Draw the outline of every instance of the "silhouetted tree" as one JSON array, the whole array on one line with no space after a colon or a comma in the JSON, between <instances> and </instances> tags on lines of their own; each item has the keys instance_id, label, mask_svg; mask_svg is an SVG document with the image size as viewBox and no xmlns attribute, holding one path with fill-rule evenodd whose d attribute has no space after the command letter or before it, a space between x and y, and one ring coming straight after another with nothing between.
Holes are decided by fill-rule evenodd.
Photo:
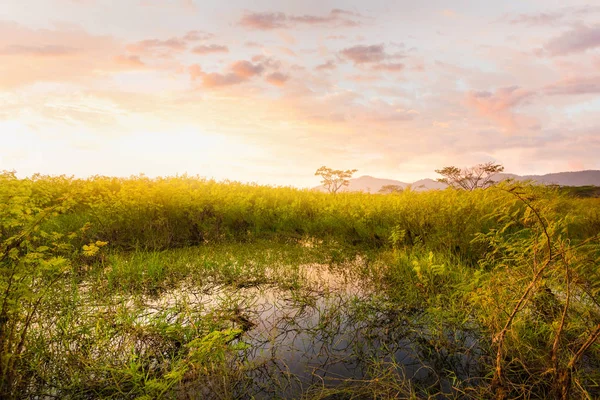
<instances>
[{"instance_id":1,"label":"silhouetted tree","mask_svg":"<svg viewBox=\"0 0 600 400\"><path fill-rule=\"evenodd\" d=\"M357 170L356 169L348 170L334 170L328 167L322 166L315 173L316 176L321 176L322 180L321 182L326 189L327 189L329 193L336 193L341 187L349 185L349 180L352 176Z\"/></svg>"},{"instance_id":2,"label":"silhouetted tree","mask_svg":"<svg viewBox=\"0 0 600 400\"><path fill-rule=\"evenodd\" d=\"M458 189L473 190L479 188L483 188L484 189L496 183L496 182L492 180L493 175L501 172L505 169L502 165L491 162L488 162L483 164L479 164L473 167L462 169L452 166L446 167L440 170L434 171L443 176L443 178L436 179L439 182L445 183L454 188Z\"/></svg>"},{"instance_id":3,"label":"silhouetted tree","mask_svg":"<svg viewBox=\"0 0 600 400\"><path fill-rule=\"evenodd\" d=\"M404 190L402 186L390 184L391 185L384 185L380 188L378 192L384 194L400 193Z\"/></svg>"}]
</instances>

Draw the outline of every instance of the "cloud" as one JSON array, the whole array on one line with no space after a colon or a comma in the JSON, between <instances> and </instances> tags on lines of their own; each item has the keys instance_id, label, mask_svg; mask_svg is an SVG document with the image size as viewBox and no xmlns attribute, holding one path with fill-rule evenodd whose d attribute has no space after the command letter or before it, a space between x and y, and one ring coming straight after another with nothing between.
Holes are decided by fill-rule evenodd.
<instances>
[{"instance_id":1,"label":"cloud","mask_svg":"<svg viewBox=\"0 0 600 400\"><path fill-rule=\"evenodd\" d=\"M251 29L262 30L268 30L287 27L287 18L285 14L280 12L278 13L266 12L261 13L248 13L244 14L239 22L239 25L245 28Z\"/></svg>"},{"instance_id":2,"label":"cloud","mask_svg":"<svg viewBox=\"0 0 600 400\"><path fill-rule=\"evenodd\" d=\"M89 80L99 76L130 69L132 65L123 64L115 57L123 52L123 45L115 38L108 36L93 35L78 27L64 25L51 29L34 29L12 22L0 21L0 90L24 86L37 82L73 82ZM37 58L33 63L31 57Z\"/></svg>"},{"instance_id":3,"label":"cloud","mask_svg":"<svg viewBox=\"0 0 600 400\"><path fill-rule=\"evenodd\" d=\"M188 45L192 42L202 41L212 39L215 35L203 31L193 30L180 37L173 37L165 40L157 39L148 39L140 41L127 45L127 50L134 53L148 54L160 52L163 56L165 53L179 53L187 50Z\"/></svg>"},{"instance_id":4,"label":"cloud","mask_svg":"<svg viewBox=\"0 0 600 400\"><path fill-rule=\"evenodd\" d=\"M548 85L543 88L543 93L550 95L569 95L592 94L600 93L600 76L594 76L592 77L580 77L567 79Z\"/></svg>"},{"instance_id":5,"label":"cloud","mask_svg":"<svg viewBox=\"0 0 600 400\"><path fill-rule=\"evenodd\" d=\"M373 69L378 71L395 72L399 72L404 70L405 69L405 65L401 63L381 63L383 64L378 64L373 66Z\"/></svg>"},{"instance_id":6,"label":"cloud","mask_svg":"<svg viewBox=\"0 0 600 400\"><path fill-rule=\"evenodd\" d=\"M278 51L279 49L282 53L292 57L296 57L297 55L293 50L288 47L285 47L282 46L278 47Z\"/></svg>"},{"instance_id":7,"label":"cloud","mask_svg":"<svg viewBox=\"0 0 600 400\"><path fill-rule=\"evenodd\" d=\"M381 76L374 74L364 75L360 74L356 74L354 75L349 75L345 77L347 79L353 82L359 82L357 83L368 82L373 82L378 81L382 79Z\"/></svg>"},{"instance_id":8,"label":"cloud","mask_svg":"<svg viewBox=\"0 0 600 400\"><path fill-rule=\"evenodd\" d=\"M565 32L559 36L554 38L547 42L544 48L550 55L555 56L567 55L569 54L583 52L589 49L600 47L600 25L590 27L583 25L579 25L569 31Z\"/></svg>"},{"instance_id":9,"label":"cloud","mask_svg":"<svg viewBox=\"0 0 600 400\"><path fill-rule=\"evenodd\" d=\"M192 51L193 53L201 55L213 53L225 53L229 52L228 46L211 44L212 45L200 45L193 48Z\"/></svg>"},{"instance_id":10,"label":"cloud","mask_svg":"<svg viewBox=\"0 0 600 400\"><path fill-rule=\"evenodd\" d=\"M415 119L420 113L413 109L407 109L379 100L375 101L371 101L368 106L358 112L357 119L361 121L376 123L380 123L384 125L388 123L392 123L408 121Z\"/></svg>"},{"instance_id":11,"label":"cloud","mask_svg":"<svg viewBox=\"0 0 600 400\"><path fill-rule=\"evenodd\" d=\"M289 76L283 74L279 72L275 72L266 76L266 80L269 84L280 87L284 86L287 81L289 80Z\"/></svg>"},{"instance_id":12,"label":"cloud","mask_svg":"<svg viewBox=\"0 0 600 400\"><path fill-rule=\"evenodd\" d=\"M489 120L496 123L506 130L512 132L520 128L534 129L539 123L531 118L519 114L514 110L536 98L542 98L550 96L565 96L595 94L600 93L600 75L589 77L578 77L561 80L534 90L525 89L515 86L500 88L494 92L486 91L471 91L466 94L466 105L477 111L477 113Z\"/></svg>"},{"instance_id":13,"label":"cloud","mask_svg":"<svg viewBox=\"0 0 600 400\"><path fill-rule=\"evenodd\" d=\"M441 11L441 13L442 15L449 18L455 18L459 15L458 14L455 10L449 9L445 9Z\"/></svg>"},{"instance_id":14,"label":"cloud","mask_svg":"<svg viewBox=\"0 0 600 400\"><path fill-rule=\"evenodd\" d=\"M269 69L275 69L275 70L281 67L281 62L277 60L267 56L263 55L256 55L251 58L251 62L258 63L262 66Z\"/></svg>"},{"instance_id":15,"label":"cloud","mask_svg":"<svg viewBox=\"0 0 600 400\"><path fill-rule=\"evenodd\" d=\"M204 73L203 72L201 68L198 64L195 64L188 67L188 71L191 79L194 80L195 80L203 76Z\"/></svg>"},{"instance_id":16,"label":"cloud","mask_svg":"<svg viewBox=\"0 0 600 400\"><path fill-rule=\"evenodd\" d=\"M331 15L337 15L350 16L361 17L362 15L356 12L348 11L350 10L338 9L332 9L331 11Z\"/></svg>"},{"instance_id":17,"label":"cloud","mask_svg":"<svg viewBox=\"0 0 600 400\"><path fill-rule=\"evenodd\" d=\"M222 74L218 73L207 73L202 76L203 84L204 88L215 88L234 85L244 82L248 79L233 73Z\"/></svg>"},{"instance_id":18,"label":"cloud","mask_svg":"<svg viewBox=\"0 0 600 400\"><path fill-rule=\"evenodd\" d=\"M524 13L516 15L512 14L506 15L501 19L513 25L544 26L553 26L565 23L566 22L571 19L584 17L593 13L600 12L600 6L596 6L584 5L586 6L566 7L554 11L531 13Z\"/></svg>"},{"instance_id":19,"label":"cloud","mask_svg":"<svg viewBox=\"0 0 600 400\"><path fill-rule=\"evenodd\" d=\"M505 129L512 132L518 128L524 123L533 126L530 120L517 115L513 112L514 108L526 102L537 94L533 91L527 90L514 86L497 89L494 93L487 91L471 91L467 93L466 104L477 111L480 115L498 124Z\"/></svg>"},{"instance_id":20,"label":"cloud","mask_svg":"<svg viewBox=\"0 0 600 400\"><path fill-rule=\"evenodd\" d=\"M145 66L145 65L141 60L139 56L131 55L119 55L115 57L115 62L119 64L128 66L133 67L141 67Z\"/></svg>"},{"instance_id":21,"label":"cloud","mask_svg":"<svg viewBox=\"0 0 600 400\"><path fill-rule=\"evenodd\" d=\"M200 41L212 39L216 36L214 34L202 31L194 30L186 33L182 38L183 40L188 41Z\"/></svg>"},{"instance_id":22,"label":"cloud","mask_svg":"<svg viewBox=\"0 0 600 400\"><path fill-rule=\"evenodd\" d=\"M167 50L180 52L185 50L187 47L187 41L181 38L171 38L166 40L152 39L144 40L131 44L127 46L127 50L131 52L138 53L147 53L152 52L156 50Z\"/></svg>"},{"instance_id":23,"label":"cloud","mask_svg":"<svg viewBox=\"0 0 600 400\"><path fill-rule=\"evenodd\" d=\"M206 88L214 88L233 85L238 84L244 82L247 78L236 74L231 72L225 74L215 73L208 73L204 72L200 66L196 64L189 66L188 70L190 77L193 81L198 79L202 79L202 86Z\"/></svg>"},{"instance_id":24,"label":"cloud","mask_svg":"<svg viewBox=\"0 0 600 400\"><path fill-rule=\"evenodd\" d=\"M332 17L328 16L303 15L300 16L290 16L289 19L291 21L301 23L312 25L317 25L326 24L330 22Z\"/></svg>"},{"instance_id":25,"label":"cloud","mask_svg":"<svg viewBox=\"0 0 600 400\"><path fill-rule=\"evenodd\" d=\"M292 46L296 44L297 42L296 38L290 34L285 31L281 30L277 32L277 35L288 45Z\"/></svg>"},{"instance_id":26,"label":"cloud","mask_svg":"<svg viewBox=\"0 0 600 400\"><path fill-rule=\"evenodd\" d=\"M523 14L512 16L506 18L509 23L514 25L521 24L532 26L533 25L553 25L562 20L564 15L563 13L554 12L550 13Z\"/></svg>"},{"instance_id":27,"label":"cloud","mask_svg":"<svg viewBox=\"0 0 600 400\"><path fill-rule=\"evenodd\" d=\"M308 26L337 27L353 27L361 25L360 21L355 18L362 18L360 14L350 11L339 9L332 9L329 14L323 15L312 15L308 14L300 15L290 15L280 12L248 12L243 15L238 24L244 28L258 30L285 29L303 25Z\"/></svg>"},{"instance_id":28,"label":"cloud","mask_svg":"<svg viewBox=\"0 0 600 400\"><path fill-rule=\"evenodd\" d=\"M337 67L336 63L332 60L328 60L328 61L315 67L316 70L333 70L337 68Z\"/></svg>"},{"instance_id":29,"label":"cloud","mask_svg":"<svg viewBox=\"0 0 600 400\"><path fill-rule=\"evenodd\" d=\"M324 16L307 15L295 16L290 16L289 20L298 24L328 26L343 26L348 27L359 26L360 22L353 20L345 18L344 17L351 14L347 14L340 10L332 10L331 14Z\"/></svg>"},{"instance_id":30,"label":"cloud","mask_svg":"<svg viewBox=\"0 0 600 400\"><path fill-rule=\"evenodd\" d=\"M349 48L343 49L340 53L343 57L350 60L356 64L370 63L374 63L383 61L388 57L384 49L384 45L371 45L367 46L363 45L358 45Z\"/></svg>"},{"instance_id":31,"label":"cloud","mask_svg":"<svg viewBox=\"0 0 600 400\"><path fill-rule=\"evenodd\" d=\"M261 74L264 70L264 66L261 64L254 64L248 61L243 60L241 61L237 61L233 63L230 67L233 73L239 76L246 78L250 78L256 75Z\"/></svg>"},{"instance_id":32,"label":"cloud","mask_svg":"<svg viewBox=\"0 0 600 400\"><path fill-rule=\"evenodd\" d=\"M188 70L190 77L193 81L200 79L202 80L202 87L207 88L216 88L240 84L248 81L255 76L261 75L265 68L262 64L254 64L245 60L239 60L229 65L227 73L210 72L210 73L204 72L199 65L195 64L189 67Z\"/></svg>"},{"instance_id":33,"label":"cloud","mask_svg":"<svg viewBox=\"0 0 600 400\"><path fill-rule=\"evenodd\" d=\"M196 11L197 7L193 0L140 0L140 5L146 7L170 7L181 8L187 10Z\"/></svg>"},{"instance_id":34,"label":"cloud","mask_svg":"<svg viewBox=\"0 0 600 400\"><path fill-rule=\"evenodd\" d=\"M66 56L81 52L81 50L76 48L59 45L9 45L0 49L0 55L23 55L45 57Z\"/></svg>"}]
</instances>

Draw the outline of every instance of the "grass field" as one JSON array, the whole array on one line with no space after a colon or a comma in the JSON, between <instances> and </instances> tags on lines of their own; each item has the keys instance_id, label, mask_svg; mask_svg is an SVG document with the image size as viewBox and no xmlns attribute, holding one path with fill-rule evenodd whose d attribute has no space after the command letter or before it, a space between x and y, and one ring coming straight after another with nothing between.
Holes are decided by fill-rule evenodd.
<instances>
[{"instance_id":1,"label":"grass field","mask_svg":"<svg viewBox=\"0 0 600 400\"><path fill-rule=\"evenodd\" d=\"M39 176L20 180L10 171L0 174L0 398L140 399L269 398L339 399L386 398L543 398L579 399L600 398L600 198L576 198L573 191L525 184L506 184L472 192L452 190L390 194L342 193L333 195L305 190L209 181L189 176L153 179L140 176L124 179L97 177L86 179Z\"/></svg>"}]
</instances>

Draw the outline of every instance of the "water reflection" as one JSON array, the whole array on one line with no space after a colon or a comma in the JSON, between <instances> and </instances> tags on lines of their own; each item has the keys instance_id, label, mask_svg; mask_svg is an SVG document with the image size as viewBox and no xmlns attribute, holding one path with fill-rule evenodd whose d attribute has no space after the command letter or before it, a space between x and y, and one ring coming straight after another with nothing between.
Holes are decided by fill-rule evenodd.
<instances>
[{"instance_id":1,"label":"water reflection","mask_svg":"<svg viewBox=\"0 0 600 400\"><path fill-rule=\"evenodd\" d=\"M236 397L270 398L277 397L296 398L309 390L359 384L376 378L385 370L393 369L399 379L406 379L423 389L449 395L453 393L452 383L454 379L465 381L478 375L476 360L479 356L475 336L466 332L443 332L434 334L426 323L426 314L420 309L403 310L369 288L368 282L355 276L348 270L334 270L325 265L307 265L299 270L303 284L301 288L291 290L272 285L250 287L214 286L210 288L180 289L149 304L149 309L157 309L184 301L188 304L193 303L207 311L221 309L223 315L227 315L233 327L242 329L246 332L239 340L249 346L237 356L246 367L246 383L238 387Z\"/></svg>"}]
</instances>

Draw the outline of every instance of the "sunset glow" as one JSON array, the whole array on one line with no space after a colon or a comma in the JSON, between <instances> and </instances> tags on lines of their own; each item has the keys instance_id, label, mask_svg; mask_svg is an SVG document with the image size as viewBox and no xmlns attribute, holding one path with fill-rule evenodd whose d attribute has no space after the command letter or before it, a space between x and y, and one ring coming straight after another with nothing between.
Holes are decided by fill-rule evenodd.
<instances>
[{"instance_id":1,"label":"sunset glow","mask_svg":"<svg viewBox=\"0 0 600 400\"><path fill-rule=\"evenodd\" d=\"M343 169L358 168L358 174L408 181L437 176L433 171L447 165L466 166L488 161L504 164L507 173L534 174L600 168L600 4L577 0L557 2L534 0L504 2L442 1L307 1L93 0L5 0L0 9L0 170L16 170L20 176L47 174L127 176L140 173L152 176L187 174L265 184L310 187L319 183L313 172L322 165Z\"/></svg>"}]
</instances>

